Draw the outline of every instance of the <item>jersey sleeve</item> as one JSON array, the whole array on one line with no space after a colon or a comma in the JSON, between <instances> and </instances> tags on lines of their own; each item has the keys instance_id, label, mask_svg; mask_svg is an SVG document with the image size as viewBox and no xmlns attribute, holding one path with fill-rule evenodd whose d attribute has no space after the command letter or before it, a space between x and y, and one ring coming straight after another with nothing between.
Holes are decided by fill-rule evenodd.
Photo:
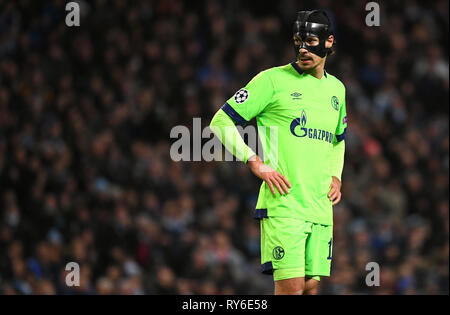
<instances>
[{"instance_id":1,"label":"jersey sleeve","mask_svg":"<svg viewBox=\"0 0 450 315\"><path fill-rule=\"evenodd\" d=\"M233 120L223 111L219 110L214 116L210 124L210 128L213 132L219 139L228 151L230 152L240 160L246 163L250 157L256 155L254 151L249 147L245 143L240 134Z\"/></svg>"},{"instance_id":2,"label":"jersey sleeve","mask_svg":"<svg viewBox=\"0 0 450 315\"><path fill-rule=\"evenodd\" d=\"M222 106L222 110L230 116L237 125L244 125L262 112L271 101L273 93L273 84L268 74L263 71L257 75L243 88L239 90Z\"/></svg>"},{"instance_id":3,"label":"jersey sleeve","mask_svg":"<svg viewBox=\"0 0 450 315\"><path fill-rule=\"evenodd\" d=\"M334 142L336 143L341 141L345 139L346 132L347 128L347 117L346 108L345 95L345 91L344 93L344 97L342 101L342 103L339 110L339 118L338 123L336 128Z\"/></svg>"}]
</instances>

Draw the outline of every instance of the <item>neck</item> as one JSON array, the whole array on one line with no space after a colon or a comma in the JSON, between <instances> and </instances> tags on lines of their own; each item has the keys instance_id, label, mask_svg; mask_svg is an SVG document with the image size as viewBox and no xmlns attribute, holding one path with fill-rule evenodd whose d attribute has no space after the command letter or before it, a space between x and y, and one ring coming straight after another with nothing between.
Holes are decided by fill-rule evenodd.
<instances>
[{"instance_id":1,"label":"neck","mask_svg":"<svg viewBox=\"0 0 450 315\"><path fill-rule=\"evenodd\" d=\"M304 72L320 80L324 74L325 57L324 60L320 62L317 66L312 69L308 70L305 70Z\"/></svg>"}]
</instances>

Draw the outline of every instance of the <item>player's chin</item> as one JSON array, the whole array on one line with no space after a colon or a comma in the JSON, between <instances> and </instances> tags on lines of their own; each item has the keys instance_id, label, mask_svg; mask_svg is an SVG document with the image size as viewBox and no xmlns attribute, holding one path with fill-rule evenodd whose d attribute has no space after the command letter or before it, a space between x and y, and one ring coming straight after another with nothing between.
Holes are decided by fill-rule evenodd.
<instances>
[{"instance_id":1,"label":"player's chin","mask_svg":"<svg viewBox=\"0 0 450 315\"><path fill-rule=\"evenodd\" d=\"M299 62L298 64L301 70L302 69L304 71L310 70L314 68L317 65L314 62L310 61L308 62Z\"/></svg>"}]
</instances>

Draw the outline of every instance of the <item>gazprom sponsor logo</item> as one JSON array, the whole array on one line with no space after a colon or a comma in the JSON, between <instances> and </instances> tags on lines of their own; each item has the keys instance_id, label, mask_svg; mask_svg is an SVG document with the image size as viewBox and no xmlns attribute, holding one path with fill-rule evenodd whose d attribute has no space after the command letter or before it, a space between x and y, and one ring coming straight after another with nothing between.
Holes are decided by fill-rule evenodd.
<instances>
[{"instance_id":1,"label":"gazprom sponsor logo","mask_svg":"<svg viewBox=\"0 0 450 315\"><path fill-rule=\"evenodd\" d=\"M307 119L306 112L303 110L300 117L294 119L291 123L290 127L291 133L295 136L300 138L307 137L313 139L324 141L331 143L333 142L334 134L325 130L314 128L306 128Z\"/></svg>"},{"instance_id":2,"label":"gazprom sponsor logo","mask_svg":"<svg viewBox=\"0 0 450 315\"><path fill-rule=\"evenodd\" d=\"M301 116L301 120L300 122L303 128L304 126L305 128L307 120L306 116L306 112L303 109Z\"/></svg>"}]
</instances>

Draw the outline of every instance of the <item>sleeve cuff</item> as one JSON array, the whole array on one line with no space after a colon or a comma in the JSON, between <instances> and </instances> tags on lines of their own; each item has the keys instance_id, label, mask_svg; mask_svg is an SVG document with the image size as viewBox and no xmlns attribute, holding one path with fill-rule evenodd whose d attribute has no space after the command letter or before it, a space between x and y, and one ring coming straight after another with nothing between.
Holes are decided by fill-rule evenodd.
<instances>
[{"instance_id":1,"label":"sleeve cuff","mask_svg":"<svg viewBox=\"0 0 450 315\"><path fill-rule=\"evenodd\" d=\"M345 128L343 133L340 135L336 135L337 142L342 142L340 141L345 140L345 137L347 128Z\"/></svg>"}]
</instances>

